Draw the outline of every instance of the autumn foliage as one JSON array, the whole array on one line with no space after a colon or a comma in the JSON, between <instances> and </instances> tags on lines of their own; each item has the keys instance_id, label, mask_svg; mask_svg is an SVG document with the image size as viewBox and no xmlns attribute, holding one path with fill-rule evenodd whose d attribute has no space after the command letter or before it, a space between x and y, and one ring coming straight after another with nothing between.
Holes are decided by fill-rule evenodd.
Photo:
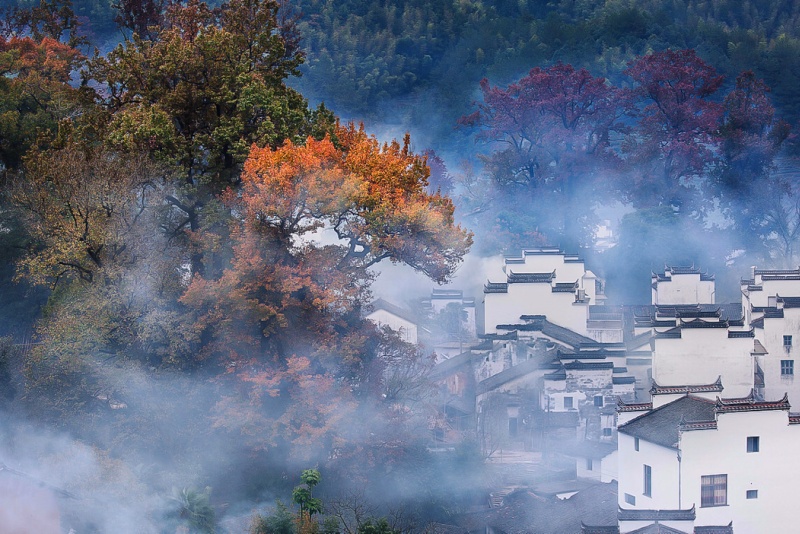
<instances>
[{"instance_id":1,"label":"autumn foliage","mask_svg":"<svg viewBox=\"0 0 800 534\"><path fill-rule=\"evenodd\" d=\"M370 380L381 380L370 372L380 354L375 345L382 335L361 318L360 311L370 298L369 285L375 274L370 268L384 259L407 264L439 282L448 280L471 244L471 234L454 223L453 203L443 195L426 192L427 167L423 158L410 152L410 141L383 143L353 125L337 127L335 140L309 138L301 146L288 141L278 149L253 147L242 174L242 187L223 194L223 203L235 214L228 229L233 251L230 263L215 279L196 274L181 301L196 313L193 324L213 341L202 348L204 356L228 366L255 405L241 406L232 397L224 401L220 410L252 414L254 420L271 419L256 426L275 428L275 436L292 437L296 444L318 441L345 412L350 395L335 378L344 378L348 385L366 393ZM275 404L271 399L292 398L291 406L277 418L275 410L263 410L264 403ZM197 236L198 243L216 244L219 238L208 231ZM408 358L416 358L416 351L409 347ZM331 412L331 402L339 406Z\"/></svg>"}]
</instances>

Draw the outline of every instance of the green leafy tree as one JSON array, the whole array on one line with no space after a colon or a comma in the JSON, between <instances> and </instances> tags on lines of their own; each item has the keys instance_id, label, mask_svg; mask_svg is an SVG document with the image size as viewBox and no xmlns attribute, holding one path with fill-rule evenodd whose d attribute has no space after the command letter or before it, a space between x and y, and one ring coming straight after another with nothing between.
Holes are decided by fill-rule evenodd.
<instances>
[{"instance_id":1,"label":"green leafy tree","mask_svg":"<svg viewBox=\"0 0 800 534\"><path fill-rule=\"evenodd\" d=\"M207 486L203 492L188 488L184 488L180 490L175 490L171 500L176 504L177 508L176 513L180 519L184 521L189 528L189 533L208 534L213 534L216 530L216 519L214 510L210 503L210 498L211 488Z\"/></svg>"},{"instance_id":2,"label":"green leafy tree","mask_svg":"<svg viewBox=\"0 0 800 534\"><path fill-rule=\"evenodd\" d=\"M319 471L315 469L302 470L301 477L303 485L295 487L292 493L292 499L300 508L297 519L298 529L299 534L306 534L318 531L318 524L313 519L314 514L321 514L323 510L322 501L312 496L313 489L321 480L321 476Z\"/></svg>"},{"instance_id":3,"label":"green leafy tree","mask_svg":"<svg viewBox=\"0 0 800 534\"><path fill-rule=\"evenodd\" d=\"M277 501L275 509L272 514L265 516L257 513L252 520L249 529L249 534L295 534L296 520L294 515L281 501Z\"/></svg>"}]
</instances>

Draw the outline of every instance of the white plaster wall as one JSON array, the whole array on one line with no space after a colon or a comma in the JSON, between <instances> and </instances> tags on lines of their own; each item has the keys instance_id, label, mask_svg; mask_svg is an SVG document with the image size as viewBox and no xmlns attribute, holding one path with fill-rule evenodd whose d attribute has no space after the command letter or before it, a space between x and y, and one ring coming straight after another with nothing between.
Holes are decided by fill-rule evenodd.
<instances>
[{"instance_id":1,"label":"white plaster wall","mask_svg":"<svg viewBox=\"0 0 800 534\"><path fill-rule=\"evenodd\" d=\"M377 309L365 317L379 326L387 326L399 334L404 341L415 344L417 343L417 326L413 323L397 316L383 309Z\"/></svg>"},{"instance_id":2,"label":"white plaster wall","mask_svg":"<svg viewBox=\"0 0 800 534\"><path fill-rule=\"evenodd\" d=\"M800 371L800 362L797 357L800 353L800 308L784 309L784 318L764 318L764 332L756 330L757 336L769 353L760 359L765 377L765 398L770 400L781 398L784 393L788 393L790 402L795 406L800 407L800 379L797 375ZM795 375L785 377L781 375L781 360L795 360ZM792 348L787 351L783 345L783 335L792 335Z\"/></svg>"},{"instance_id":3,"label":"white plaster wall","mask_svg":"<svg viewBox=\"0 0 800 534\"><path fill-rule=\"evenodd\" d=\"M607 483L618 479L618 452L614 451L609 455L602 459L600 478L600 482Z\"/></svg>"},{"instance_id":4,"label":"white plaster wall","mask_svg":"<svg viewBox=\"0 0 800 534\"><path fill-rule=\"evenodd\" d=\"M700 281L700 274L673 274L670 281L657 282L657 286L653 293L653 304L669 305L692 304L715 304L715 281Z\"/></svg>"},{"instance_id":5,"label":"white plaster wall","mask_svg":"<svg viewBox=\"0 0 800 534\"><path fill-rule=\"evenodd\" d=\"M754 306L769 306L769 297L777 295L784 296L800 296L800 281L796 280L771 280L763 281L760 274L756 280L763 287L762 291L751 292L751 301Z\"/></svg>"},{"instance_id":6,"label":"white plaster wall","mask_svg":"<svg viewBox=\"0 0 800 534\"><path fill-rule=\"evenodd\" d=\"M518 273L548 273L556 270L556 281L561 282L574 282L584 275L585 270L585 266L583 262L574 262L564 263L564 254L545 254L535 255L526 255L524 265L520 264L512 264L507 266L507 270L511 270Z\"/></svg>"},{"instance_id":7,"label":"white plaster wall","mask_svg":"<svg viewBox=\"0 0 800 534\"><path fill-rule=\"evenodd\" d=\"M553 293L549 283L514 283L508 285L508 293L488 293L484 295L485 315L485 333L497 333L497 324L516 324L521 322L520 317L524 315L546 315L548 321L585 335L588 309L585 305L574 305L574 293Z\"/></svg>"},{"instance_id":8,"label":"white plaster wall","mask_svg":"<svg viewBox=\"0 0 800 534\"><path fill-rule=\"evenodd\" d=\"M576 477L580 479L584 479L600 481L601 465L601 459L592 459L592 469L587 469L587 458L583 457L576 458Z\"/></svg>"},{"instance_id":9,"label":"white plaster wall","mask_svg":"<svg viewBox=\"0 0 800 534\"><path fill-rule=\"evenodd\" d=\"M618 436L618 502L620 507L626 509L678 509L679 484L678 451L657 445L640 438L639 451L635 450L634 438L619 431ZM643 496L643 468L644 464L652 466L652 497ZM625 493L635 496L636 502L635 506L625 503Z\"/></svg>"},{"instance_id":10,"label":"white plaster wall","mask_svg":"<svg viewBox=\"0 0 800 534\"><path fill-rule=\"evenodd\" d=\"M751 354L754 338L728 338L726 328L684 328L681 332L681 338L656 338L653 356L653 378L659 385L685 385L712 384L721 374L725 397L739 397L748 395L753 386L753 362Z\"/></svg>"},{"instance_id":11,"label":"white plaster wall","mask_svg":"<svg viewBox=\"0 0 800 534\"><path fill-rule=\"evenodd\" d=\"M795 524L797 511L796 476L800 471L800 425L789 425L786 411L761 411L718 415L718 430L684 432L681 438L682 458L682 508L688 508L694 503L697 507L696 525L723 525L732 521L736 533L787 532L788 525ZM727 506L701 507L701 475L728 474ZM747 436L760 436L759 453L747 453ZM758 490L758 499L746 499L746 490Z\"/></svg>"}]
</instances>

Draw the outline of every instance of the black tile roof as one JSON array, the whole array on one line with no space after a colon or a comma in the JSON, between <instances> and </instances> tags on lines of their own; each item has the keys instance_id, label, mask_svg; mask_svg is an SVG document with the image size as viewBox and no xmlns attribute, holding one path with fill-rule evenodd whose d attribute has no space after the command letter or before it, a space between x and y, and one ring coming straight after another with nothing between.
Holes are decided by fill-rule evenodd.
<instances>
[{"instance_id":1,"label":"black tile roof","mask_svg":"<svg viewBox=\"0 0 800 534\"><path fill-rule=\"evenodd\" d=\"M682 421L711 421L715 419L715 402L691 396L685 396L670 403L663 405L624 424L618 427L619 432L635 437L669 448L676 448L679 436L679 426Z\"/></svg>"},{"instance_id":2,"label":"black tile roof","mask_svg":"<svg viewBox=\"0 0 800 534\"><path fill-rule=\"evenodd\" d=\"M747 397L724 399L717 398L715 409L716 413L731 413L753 411L764 411L783 410L787 411L791 408L788 399L788 394L785 394L783 398L775 401L762 401L757 399L753 390Z\"/></svg>"},{"instance_id":3,"label":"black tile roof","mask_svg":"<svg viewBox=\"0 0 800 534\"><path fill-rule=\"evenodd\" d=\"M503 330L536 331L540 331L545 335L574 348L578 348L583 344L594 344L596 341L566 328L554 324L546 320L546 316L542 315L523 315L519 318L526 323L514 324L506 324L496 325L496 329Z\"/></svg>"},{"instance_id":4,"label":"black tile roof","mask_svg":"<svg viewBox=\"0 0 800 534\"><path fill-rule=\"evenodd\" d=\"M551 288L551 292L556 293L573 293L578 287L577 281L573 283L557 283Z\"/></svg>"},{"instance_id":5,"label":"black tile roof","mask_svg":"<svg viewBox=\"0 0 800 534\"><path fill-rule=\"evenodd\" d=\"M779 300L784 303L784 308L796 308L800 307L800 297L779 297Z\"/></svg>"},{"instance_id":6,"label":"black tile roof","mask_svg":"<svg viewBox=\"0 0 800 534\"><path fill-rule=\"evenodd\" d=\"M777 401L759 401L752 390L748 397L724 399L717 398L716 402L689 395L680 398L633 419L617 428L619 432L646 440L662 446L676 449L680 431L714 429L717 425L717 414L759 411L789 410L790 406L787 395Z\"/></svg>"},{"instance_id":7,"label":"black tile roof","mask_svg":"<svg viewBox=\"0 0 800 534\"><path fill-rule=\"evenodd\" d=\"M796 269L755 269L754 275L789 275L796 274L800 275L800 268Z\"/></svg>"},{"instance_id":8,"label":"black tile roof","mask_svg":"<svg viewBox=\"0 0 800 534\"><path fill-rule=\"evenodd\" d=\"M772 308L768 307L763 309L763 316L766 320L766 318L784 318L784 312L783 308L777 309L779 308Z\"/></svg>"},{"instance_id":9,"label":"black tile roof","mask_svg":"<svg viewBox=\"0 0 800 534\"><path fill-rule=\"evenodd\" d=\"M508 293L508 283L491 282L487 282L484 286L484 293Z\"/></svg>"},{"instance_id":10,"label":"black tile roof","mask_svg":"<svg viewBox=\"0 0 800 534\"><path fill-rule=\"evenodd\" d=\"M626 403L619 398L617 400L617 412L628 412L645 411L649 411L653 409L652 402L642 403Z\"/></svg>"},{"instance_id":11,"label":"black tile roof","mask_svg":"<svg viewBox=\"0 0 800 534\"><path fill-rule=\"evenodd\" d=\"M631 384L635 384L636 379L632 376L612 376L612 384L618 385Z\"/></svg>"},{"instance_id":12,"label":"black tile roof","mask_svg":"<svg viewBox=\"0 0 800 534\"><path fill-rule=\"evenodd\" d=\"M581 525L581 534L619 534L619 528L617 525L607 526L599 526L587 525L582 522Z\"/></svg>"},{"instance_id":13,"label":"black tile roof","mask_svg":"<svg viewBox=\"0 0 800 534\"><path fill-rule=\"evenodd\" d=\"M702 385L688 385L662 386L656 383L654 379L652 382L652 386L650 390L651 395L670 394L683 394L709 392L722 392L723 388L721 376L712 384Z\"/></svg>"},{"instance_id":14,"label":"black tile roof","mask_svg":"<svg viewBox=\"0 0 800 534\"><path fill-rule=\"evenodd\" d=\"M487 527L509 534L531 534L536 533L559 534L579 534L583 524L590 523L601 526L616 527L617 497L617 483L595 483L567 499L546 498L535 494L529 490L521 489L506 496L503 500L503 506L475 514L464 514L456 520L471 532L485 531ZM608 534L607 530L601 534Z\"/></svg>"},{"instance_id":15,"label":"black tile roof","mask_svg":"<svg viewBox=\"0 0 800 534\"><path fill-rule=\"evenodd\" d=\"M702 309L700 308L692 310L676 310L676 317L681 318L719 318L721 315L721 308L718 307L714 309Z\"/></svg>"},{"instance_id":16,"label":"black tile roof","mask_svg":"<svg viewBox=\"0 0 800 534\"><path fill-rule=\"evenodd\" d=\"M573 361L564 363L564 368L568 370L613 370L613 362L589 362Z\"/></svg>"},{"instance_id":17,"label":"black tile roof","mask_svg":"<svg viewBox=\"0 0 800 534\"><path fill-rule=\"evenodd\" d=\"M517 330L513 330L504 334L492 333L480 335L479 338L486 340L502 341L507 340L518 340L518 334Z\"/></svg>"},{"instance_id":18,"label":"black tile roof","mask_svg":"<svg viewBox=\"0 0 800 534\"><path fill-rule=\"evenodd\" d=\"M752 338L756 337L753 329L746 331L728 331L728 338L732 339L737 338Z\"/></svg>"},{"instance_id":19,"label":"black tile roof","mask_svg":"<svg viewBox=\"0 0 800 534\"><path fill-rule=\"evenodd\" d=\"M516 283L551 283L557 273L554 271L547 273L516 273L512 271L507 274L507 281L509 284Z\"/></svg>"},{"instance_id":20,"label":"black tile roof","mask_svg":"<svg viewBox=\"0 0 800 534\"><path fill-rule=\"evenodd\" d=\"M564 359L581 359L600 360L616 356L620 357L625 355L625 353L620 351L609 351L604 349L598 350L581 350L578 348L577 350L561 349L558 350L558 357Z\"/></svg>"},{"instance_id":21,"label":"black tile roof","mask_svg":"<svg viewBox=\"0 0 800 534\"><path fill-rule=\"evenodd\" d=\"M476 391L479 395L493 390L503 384L531 373L535 373L540 370L540 362L536 359L531 359L513 366L484 380L480 381L477 385Z\"/></svg>"},{"instance_id":22,"label":"black tile roof","mask_svg":"<svg viewBox=\"0 0 800 534\"><path fill-rule=\"evenodd\" d=\"M688 320L680 319L680 328L728 328L729 326L728 322L723 320L717 321L705 321L701 319L694 319Z\"/></svg>"},{"instance_id":23,"label":"black tile roof","mask_svg":"<svg viewBox=\"0 0 800 534\"><path fill-rule=\"evenodd\" d=\"M473 356L470 351L466 351L436 364L431 370L428 376L430 380L435 380L449 376L456 372L463 370L467 371L471 374L472 370L470 366Z\"/></svg>"},{"instance_id":24,"label":"black tile roof","mask_svg":"<svg viewBox=\"0 0 800 534\"><path fill-rule=\"evenodd\" d=\"M668 305L664 304L658 304L654 306L654 314L658 316L672 317L676 317L678 313L682 312L686 313L690 313L694 311L700 311L700 306L696 304L692 304L676 305L672 304Z\"/></svg>"},{"instance_id":25,"label":"black tile roof","mask_svg":"<svg viewBox=\"0 0 800 534\"><path fill-rule=\"evenodd\" d=\"M618 521L693 521L696 517L695 505L692 508L684 510L656 510L628 509L618 508Z\"/></svg>"},{"instance_id":26,"label":"black tile roof","mask_svg":"<svg viewBox=\"0 0 800 534\"><path fill-rule=\"evenodd\" d=\"M655 333L654 338L659 339L681 339L681 327L676 327L671 329L664 332L659 332Z\"/></svg>"},{"instance_id":27,"label":"black tile roof","mask_svg":"<svg viewBox=\"0 0 800 534\"><path fill-rule=\"evenodd\" d=\"M701 274L701 270L693 265L689 266L665 266L665 273L668 272L672 274Z\"/></svg>"},{"instance_id":28,"label":"black tile roof","mask_svg":"<svg viewBox=\"0 0 800 534\"><path fill-rule=\"evenodd\" d=\"M725 526L694 526L694 534L733 534L733 524L732 522Z\"/></svg>"},{"instance_id":29,"label":"black tile roof","mask_svg":"<svg viewBox=\"0 0 800 534\"><path fill-rule=\"evenodd\" d=\"M656 522L645 526L635 530L627 532L627 534L689 534L685 531L676 529Z\"/></svg>"},{"instance_id":30,"label":"black tile roof","mask_svg":"<svg viewBox=\"0 0 800 534\"><path fill-rule=\"evenodd\" d=\"M546 380L550 380L557 381L566 380L566 372L562 367L561 369L548 373L544 374L543 377Z\"/></svg>"}]
</instances>

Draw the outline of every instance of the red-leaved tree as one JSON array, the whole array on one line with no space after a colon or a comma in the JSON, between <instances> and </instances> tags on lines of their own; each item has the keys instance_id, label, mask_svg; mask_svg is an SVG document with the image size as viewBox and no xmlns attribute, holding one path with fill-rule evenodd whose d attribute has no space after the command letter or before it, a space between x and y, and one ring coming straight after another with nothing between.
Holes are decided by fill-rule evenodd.
<instances>
[{"instance_id":1,"label":"red-leaved tree","mask_svg":"<svg viewBox=\"0 0 800 534\"><path fill-rule=\"evenodd\" d=\"M642 107L636 130L625 145L634 169L634 186L629 188L630 200L639 205L648 206L673 204L681 207L697 190L698 181L717 163L719 139L718 133L723 115L723 106L709 98L718 90L723 80L712 67L699 58L693 49L675 51L667 50L647 55L631 62L625 72L635 83Z\"/></svg>"},{"instance_id":2,"label":"red-leaved tree","mask_svg":"<svg viewBox=\"0 0 800 534\"><path fill-rule=\"evenodd\" d=\"M506 190L523 186L525 209L539 211L539 219L550 239L564 242L574 240L585 244L588 214L586 208L592 205L581 196L597 187L603 170L618 163L610 146L612 135L626 130L622 119L630 101L629 92L610 85L604 78L592 76L586 69L577 70L569 64L557 64L548 68L535 67L526 76L504 88L494 87L485 79L480 82L483 98L476 112L459 120L461 125L481 128L476 140L486 143L493 151L483 158L488 171L498 185ZM576 226L584 222L583 232ZM579 233L584 233L583 239L576 238ZM519 189L512 193L519 198ZM551 211L552 206L559 206L555 212Z\"/></svg>"}]
</instances>

